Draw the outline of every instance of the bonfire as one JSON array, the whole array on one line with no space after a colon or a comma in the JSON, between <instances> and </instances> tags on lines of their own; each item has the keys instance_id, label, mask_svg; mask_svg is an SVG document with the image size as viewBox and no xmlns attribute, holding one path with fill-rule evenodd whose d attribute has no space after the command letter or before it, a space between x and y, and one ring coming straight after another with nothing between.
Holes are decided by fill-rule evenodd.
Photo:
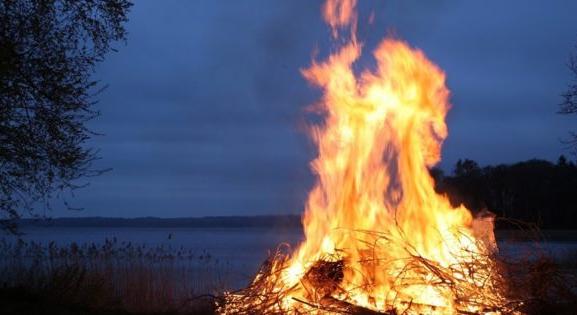
<instances>
[{"instance_id":1,"label":"bonfire","mask_svg":"<svg viewBox=\"0 0 577 315\"><path fill-rule=\"evenodd\" d=\"M314 107L323 115L324 121L311 129L312 138L318 147L318 157L310 164L318 179L308 198L303 221L305 240L293 251L281 249L267 260L249 286L240 291L227 294L217 310L223 314L514 314L517 306L506 298L507 284L494 257L497 251L491 215L474 216L463 206L453 207L447 197L436 193L429 169L440 161L441 146L448 133L445 118L449 108L449 92L445 83L445 74L420 51L397 39L385 38L374 51L375 69L360 71L352 70L363 52L356 35L357 21L356 0L328 0L323 7L323 17L331 28L336 50L324 61L316 61L301 73L308 81L323 90L323 97Z\"/></svg>"}]
</instances>

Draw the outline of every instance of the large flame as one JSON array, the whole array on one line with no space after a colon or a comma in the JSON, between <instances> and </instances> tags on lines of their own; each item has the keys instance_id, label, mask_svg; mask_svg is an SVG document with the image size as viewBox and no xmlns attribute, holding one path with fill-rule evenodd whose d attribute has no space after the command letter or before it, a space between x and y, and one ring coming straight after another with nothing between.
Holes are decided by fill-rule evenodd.
<instances>
[{"instance_id":1,"label":"large flame","mask_svg":"<svg viewBox=\"0 0 577 315\"><path fill-rule=\"evenodd\" d=\"M420 279L414 285L396 288L397 277L404 272L410 257L418 256L447 267L469 260L474 261L476 254L488 254L493 245L492 240L492 225L475 222L470 212L464 206L453 208L447 198L436 193L428 169L440 160L441 143L447 135L445 116L449 108L448 100L449 92L445 85L445 74L417 50L413 50L401 41L386 39L373 54L378 66L375 72L366 71L357 78L351 67L360 54L360 46L354 43L348 44L326 62L314 65L303 72L307 79L325 91L322 105L326 115L325 125L314 129L313 136L318 145L319 155L311 164L319 179L309 197L304 218L305 241L300 247L287 269L286 286L297 283L314 262L332 257L346 257L347 264L342 285L354 304L378 308L393 303L393 299L450 308L454 297L435 281L427 282L428 274L406 275ZM366 264L367 259L373 260L379 264ZM387 243L376 247L375 242Z\"/></svg>"},{"instance_id":2,"label":"large flame","mask_svg":"<svg viewBox=\"0 0 577 315\"><path fill-rule=\"evenodd\" d=\"M323 8L323 16L332 29L333 37L340 38L339 31L348 28L350 34L344 44L324 62L316 62L302 72L306 79L323 90L324 95L319 105L325 119L323 124L312 129L312 136L318 147L318 154L311 167L319 178L309 196L303 221L306 238L290 259L275 265L280 275L274 278L274 285L278 292L285 293L278 309L311 312L310 305L299 302L318 303L328 295L337 300L374 310L394 310L411 314L492 313L481 305L496 305L503 302L502 286L495 285L498 275L490 256L496 248L491 219L475 219L465 207L453 207L446 197L436 193L429 169L440 160L441 146L447 135L445 117L449 108L449 91L445 84L445 74L420 51L399 40L385 39L373 53L377 68L356 74L352 65L361 57L362 48L355 36L356 25L355 0L328 0ZM324 290L314 285L307 285L307 273L320 262L342 262L344 266L336 289Z\"/></svg>"}]
</instances>

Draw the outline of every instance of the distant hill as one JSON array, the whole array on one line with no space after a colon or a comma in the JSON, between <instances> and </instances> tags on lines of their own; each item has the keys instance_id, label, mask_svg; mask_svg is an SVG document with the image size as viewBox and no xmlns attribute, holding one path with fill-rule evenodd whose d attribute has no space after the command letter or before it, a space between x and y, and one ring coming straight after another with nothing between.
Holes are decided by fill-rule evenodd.
<instances>
[{"instance_id":1,"label":"distant hill","mask_svg":"<svg viewBox=\"0 0 577 315\"><path fill-rule=\"evenodd\" d=\"M19 226L24 227L30 226L39 227L166 227L199 228L247 228L264 227L262 228L280 227L301 228L301 218L297 215L267 215L265 216L237 216L205 217L165 218L150 217L132 218L91 217L79 218L60 218L38 219L22 219L18 221Z\"/></svg>"}]
</instances>

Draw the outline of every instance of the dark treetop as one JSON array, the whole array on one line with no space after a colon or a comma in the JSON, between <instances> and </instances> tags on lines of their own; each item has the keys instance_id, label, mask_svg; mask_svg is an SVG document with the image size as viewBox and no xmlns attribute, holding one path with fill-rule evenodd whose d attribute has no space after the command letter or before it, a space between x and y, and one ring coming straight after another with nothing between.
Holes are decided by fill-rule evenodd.
<instances>
[{"instance_id":1,"label":"dark treetop","mask_svg":"<svg viewBox=\"0 0 577 315\"><path fill-rule=\"evenodd\" d=\"M45 206L53 193L76 188L75 179L100 173L89 166L95 158L95 151L82 145L93 135L84 124L99 113L92 108L97 83L90 78L94 67L111 48L111 42L124 39L126 35L124 27L131 4L125 0L1 0L0 5L0 223L3 228L13 229L12 222L25 211L31 211L34 203L42 200Z\"/></svg>"}]
</instances>

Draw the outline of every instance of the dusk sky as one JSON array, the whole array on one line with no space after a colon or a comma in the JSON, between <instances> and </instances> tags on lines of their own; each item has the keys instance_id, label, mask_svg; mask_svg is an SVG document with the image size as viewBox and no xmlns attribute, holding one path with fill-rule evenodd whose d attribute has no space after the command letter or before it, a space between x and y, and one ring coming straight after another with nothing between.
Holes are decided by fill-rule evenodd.
<instances>
[{"instance_id":1,"label":"dusk sky","mask_svg":"<svg viewBox=\"0 0 577 315\"><path fill-rule=\"evenodd\" d=\"M153 216L164 217L300 213L313 180L308 164L316 153L304 129L306 118L305 108L319 98L319 92L303 79L299 70L310 65L315 50L321 59L334 48L329 41L329 30L320 17L320 1L307 0L179 1L137 0L130 14L128 42L115 45L119 51L110 55L97 69L95 76L109 87L99 96L102 115L91 123L92 130L103 134L89 143L102 151L96 167L114 169L99 177L90 179L90 186L75 192L71 205L86 208L80 212L55 209L51 216ZM449 135L444 145L442 167L448 173L459 158L470 158L484 165L513 162L535 158L555 161L559 155L569 153L560 141L572 130L577 131L577 117L556 114L563 93L571 79L566 63L577 42L577 1L455 1L361 0L359 37L365 44L365 55L358 67L371 67L370 53L382 38L391 34L420 49L446 72L453 107L448 116ZM375 15L374 24L366 23L372 10Z\"/></svg>"}]
</instances>

